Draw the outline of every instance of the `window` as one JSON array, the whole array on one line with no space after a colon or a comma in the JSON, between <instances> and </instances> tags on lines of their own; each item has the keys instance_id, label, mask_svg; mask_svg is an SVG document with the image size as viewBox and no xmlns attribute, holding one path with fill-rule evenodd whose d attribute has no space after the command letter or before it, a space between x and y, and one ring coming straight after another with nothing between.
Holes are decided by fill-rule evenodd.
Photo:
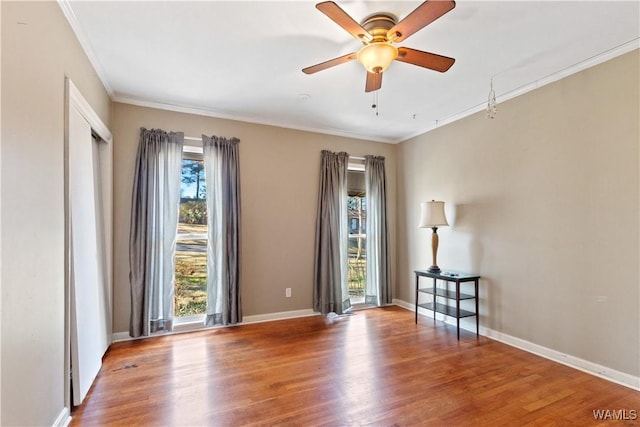
<instances>
[{"instance_id":1,"label":"window","mask_svg":"<svg viewBox=\"0 0 640 427\"><path fill-rule=\"evenodd\" d=\"M182 166L178 228L176 250L174 299L175 315L178 318L203 315L206 311L207 293L207 220L206 195L206 180L201 147L184 146Z\"/></svg>"},{"instance_id":2,"label":"window","mask_svg":"<svg viewBox=\"0 0 640 427\"><path fill-rule=\"evenodd\" d=\"M363 171L349 169L348 174L347 184L348 188L348 199L347 203L348 215L348 230L349 234L348 239L348 284L349 296L352 304L364 303L366 280L366 198L364 184L364 175Z\"/></svg>"}]
</instances>

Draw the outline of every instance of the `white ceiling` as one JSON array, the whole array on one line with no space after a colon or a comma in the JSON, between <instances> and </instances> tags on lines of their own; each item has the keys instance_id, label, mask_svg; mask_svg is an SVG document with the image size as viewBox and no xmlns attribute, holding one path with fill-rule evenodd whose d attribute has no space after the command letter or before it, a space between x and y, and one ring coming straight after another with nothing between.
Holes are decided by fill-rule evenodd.
<instances>
[{"instance_id":1,"label":"white ceiling","mask_svg":"<svg viewBox=\"0 0 640 427\"><path fill-rule=\"evenodd\" d=\"M384 74L382 88L378 93L378 116L371 107L374 95L364 93L365 69L354 61L309 76L300 69L359 49L359 42L315 8L312 1L102 1L59 1L113 100L286 127L386 142L399 142L486 107L492 76L498 102L638 47L640 28L640 1L615 2L609 1L532 1L459 1L453 10L398 45L454 57L457 61L447 73L440 73L396 61ZM416 1L336 1L356 22L373 12L386 11L403 18L422 2Z\"/></svg>"}]
</instances>

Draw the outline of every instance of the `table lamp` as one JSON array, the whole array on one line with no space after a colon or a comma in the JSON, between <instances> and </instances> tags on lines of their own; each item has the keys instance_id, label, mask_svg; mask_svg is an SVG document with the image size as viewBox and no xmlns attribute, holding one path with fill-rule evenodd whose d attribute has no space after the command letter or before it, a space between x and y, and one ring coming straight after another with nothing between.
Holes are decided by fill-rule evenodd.
<instances>
[{"instance_id":1,"label":"table lamp","mask_svg":"<svg viewBox=\"0 0 640 427\"><path fill-rule=\"evenodd\" d=\"M429 202L423 202L421 205L421 217L419 227L422 228L432 228L433 231L432 236L432 264L428 269L429 272L436 273L440 273L441 271L437 264L437 252L439 239L437 233L437 228L441 226L447 226L449 225L446 218L444 210L444 201L435 201L433 200Z\"/></svg>"}]
</instances>

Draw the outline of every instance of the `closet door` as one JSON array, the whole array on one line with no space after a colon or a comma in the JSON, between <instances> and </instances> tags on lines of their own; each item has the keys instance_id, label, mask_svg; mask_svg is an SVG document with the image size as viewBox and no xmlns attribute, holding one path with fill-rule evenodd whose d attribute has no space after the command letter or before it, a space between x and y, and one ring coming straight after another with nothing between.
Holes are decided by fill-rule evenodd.
<instances>
[{"instance_id":1,"label":"closet door","mask_svg":"<svg viewBox=\"0 0 640 427\"><path fill-rule=\"evenodd\" d=\"M70 107L68 119L68 173L70 270L69 275L70 301L70 338L73 405L79 405L86 395L101 367L102 357L110 344L109 333L111 324L109 305L110 300L107 274L103 206L101 198L101 174L99 169L100 161L94 157L101 151L94 146L101 141L93 139L91 126L76 108Z\"/></svg>"}]
</instances>

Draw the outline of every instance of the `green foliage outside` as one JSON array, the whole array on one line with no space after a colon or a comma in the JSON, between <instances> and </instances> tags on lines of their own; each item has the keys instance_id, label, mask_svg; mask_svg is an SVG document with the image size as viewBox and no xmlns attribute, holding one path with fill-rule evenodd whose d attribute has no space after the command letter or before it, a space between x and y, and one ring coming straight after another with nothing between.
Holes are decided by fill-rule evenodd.
<instances>
[{"instance_id":1,"label":"green foliage outside","mask_svg":"<svg viewBox=\"0 0 640 427\"><path fill-rule=\"evenodd\" d=\"M364 297L365 291L366 263L366 259L362 259L349 258L348 263L348 289L350 297Z\"/></svg>"},{"instance_id":2,"label":"green foliage outside","mask_svg":"<svg viewBox=\"0 0 640 427\"><path fill-rule=\"evenodd\" d=\"M176 252L176 259L174 296L175 316L180 317L197 315L206 313L206 279L207 275L206 262L206 239L194 239L186 240L182 239L178 241L179 248ZM204 235L207 231L207 226L198 224L187 224L181 221L178 225L178 234L191 233Z\"/></svg>"},{"instance_id":3,"label":"green foliage outside","mask_svg":"<svg viewBox=\"0 0 640 427\"><path fill-rule=\"evenodd\" d=\"M175 315L180 317L204 314L206 310L206 253L196 252L178 251L176 254L176 266L174 296L175 311Z\"/></svg>"},{"instance_id":4,"label":"green foliage outside","mask_svg":"<svg viewBox=\"0 0 640 427\"><path fill-rule=\"evenodd\" d=\"M197 224L206 225L207 221L207 213L206 202L203 200L195 200L191 201L180 203L179 216L179 222L187 224Z\"/></svg>"}]
</instances>

